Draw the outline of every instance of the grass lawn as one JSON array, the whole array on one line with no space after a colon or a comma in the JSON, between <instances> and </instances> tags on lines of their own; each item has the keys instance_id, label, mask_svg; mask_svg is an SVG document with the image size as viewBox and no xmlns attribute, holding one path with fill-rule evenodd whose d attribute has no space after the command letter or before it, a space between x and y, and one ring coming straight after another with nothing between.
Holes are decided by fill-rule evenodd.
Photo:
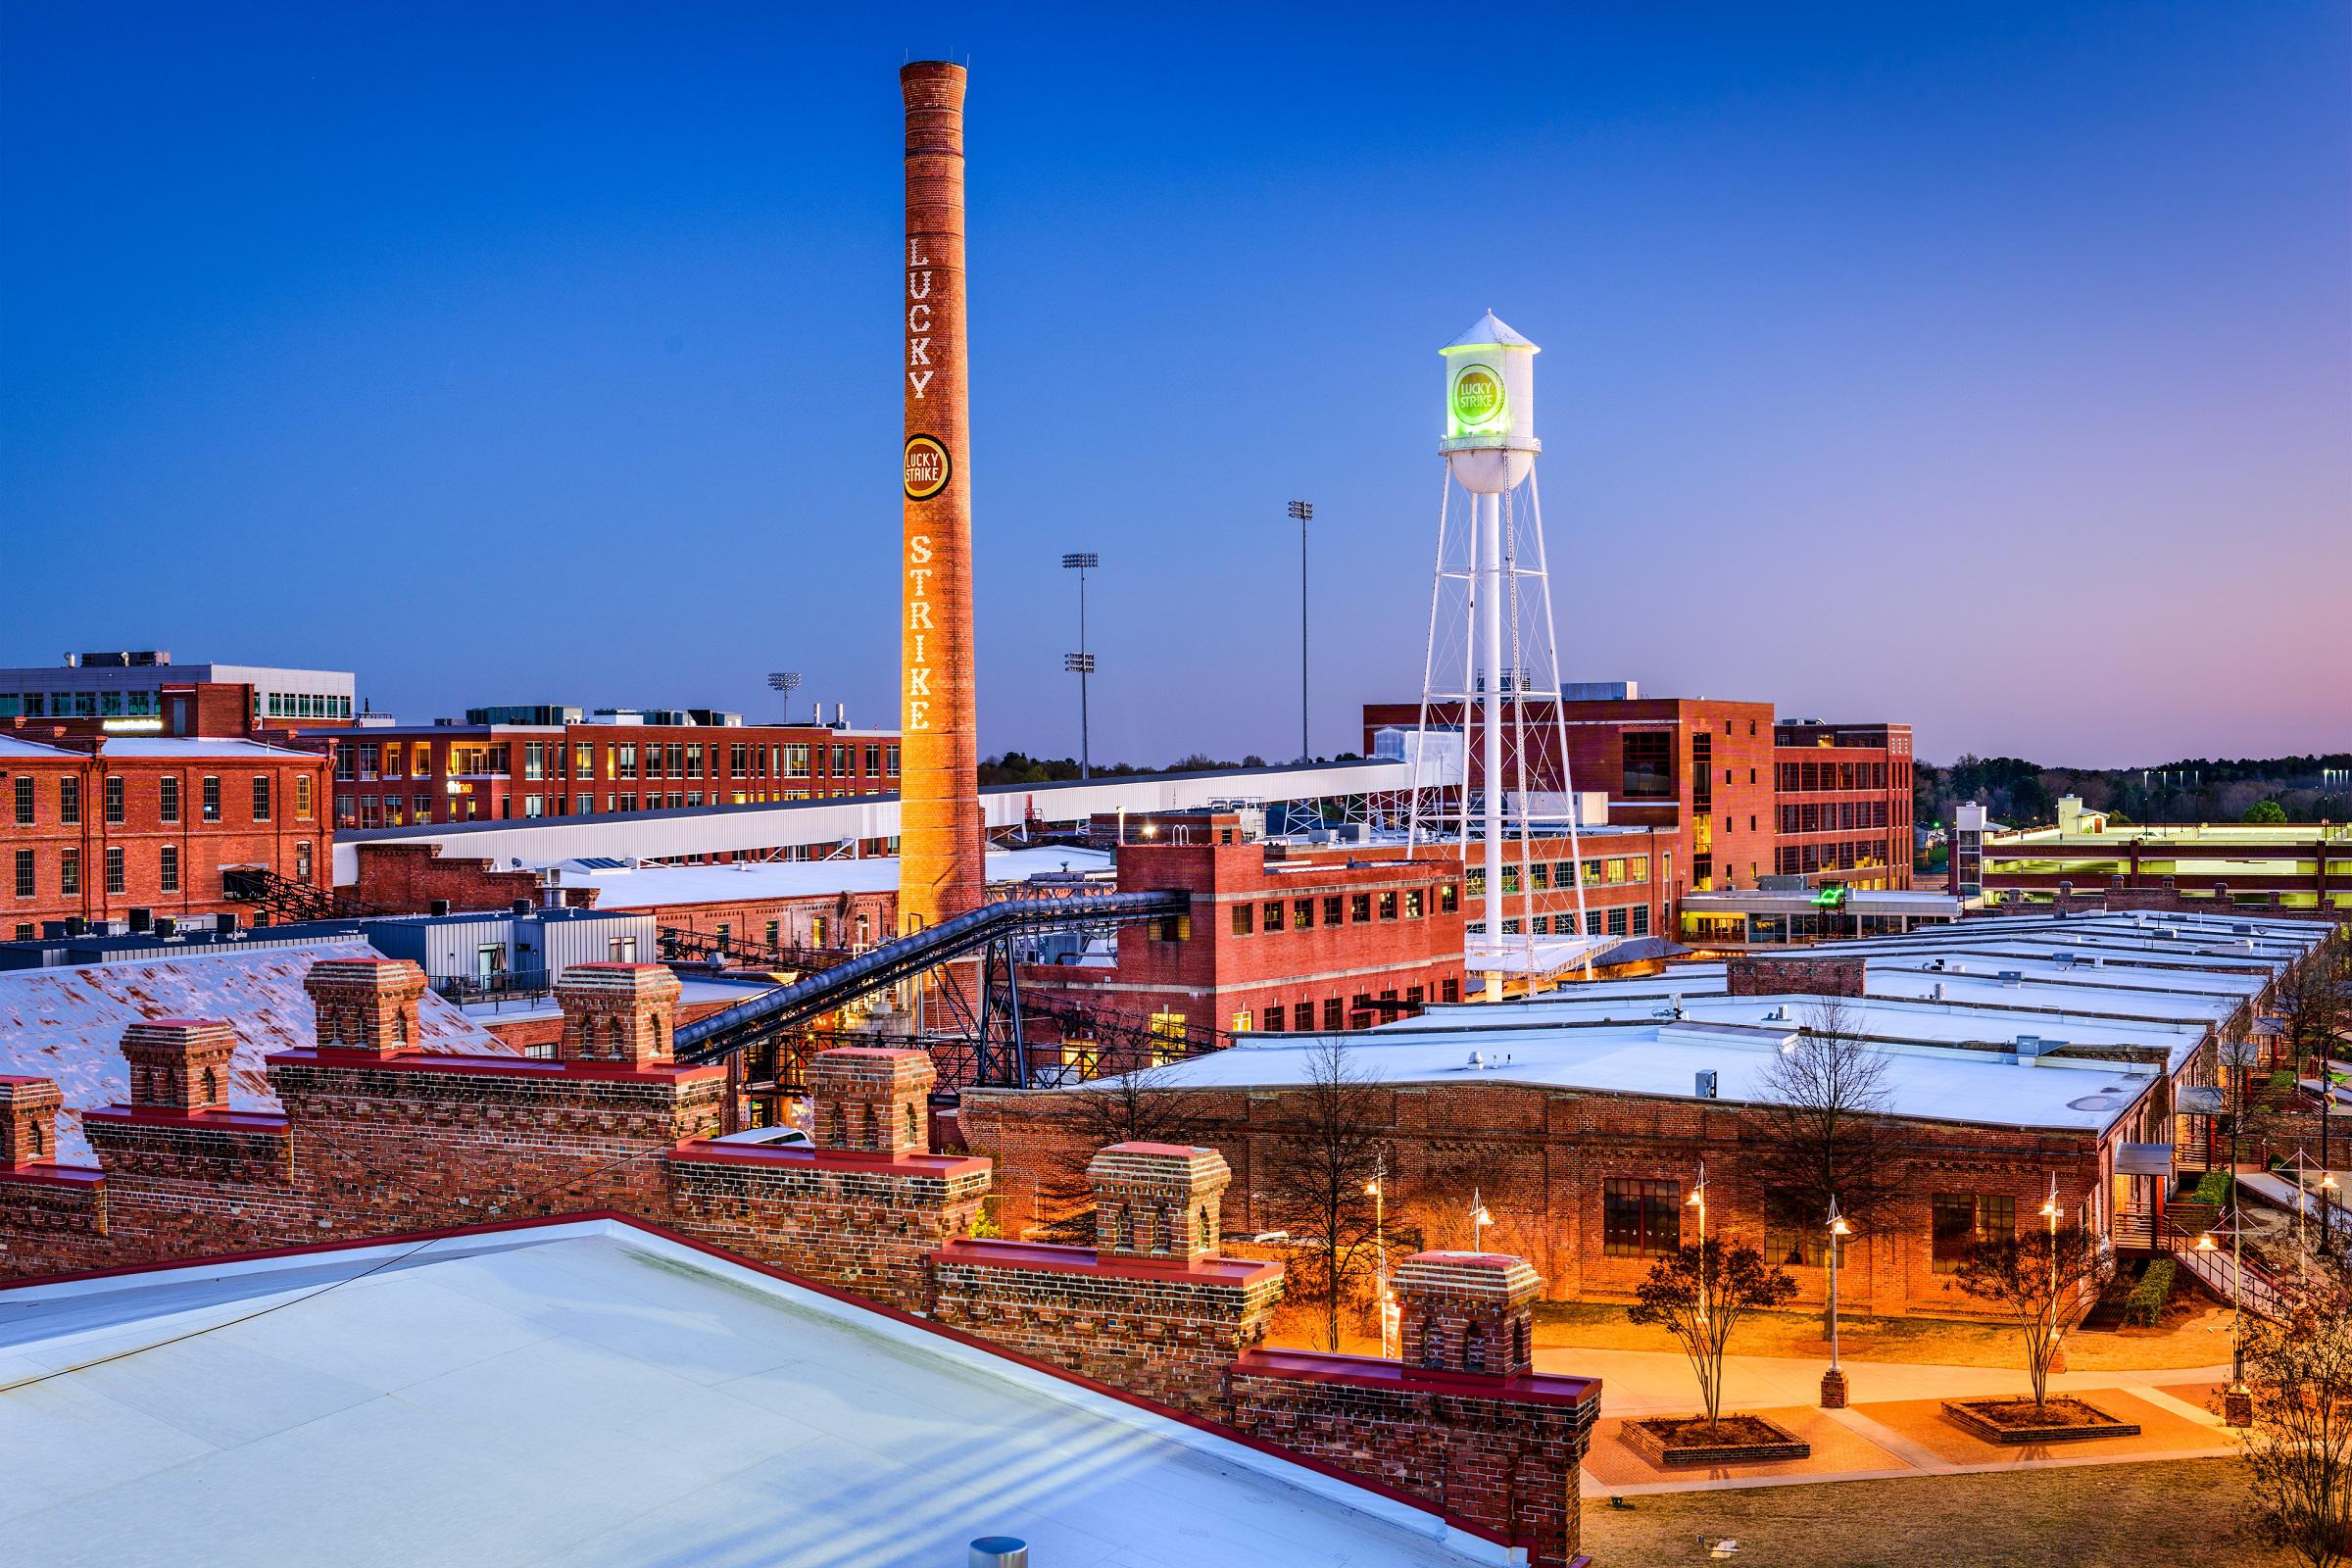
<instances>
[{"instance_id":1,"label":"grass lawn","mask_svg":"<svg viewBox=\"0 0 2352 1568\"><path fill-rule=\"evenodd\" d=\"M2023 1347L2018 1330L2007 1325L1920 1318L1874 1318L1848 1314L1840 1316L1841 1353L1853 1359L1957 1366L2022 1367ZM2191 1297L2157 1328L2071 1334L2064 1346L2067 1371L2138 1371L2213 1365L2229 1359L2229 1310ZM1676 1351L1680 1348L1666 1329L1631 1325L1622 1305L1596 1302L1538 1302L1533 1343L1539 1348ZM1755 1312L1742 1321L1729 1348L1733 1355L1826 1357L1819 1312Z\"/></svg>"},{"instance_id":2,"label":"grass lawn","mask_svg":"<svg viewBox=\"0 0 2352 1568\"><path fill-rule=\"evenodd\" d=\"M2247 1527L2243 1469L2235 1459L2100 1464L1942 1477L1645 1494L1631 1498L1629 1511L1588 1497L1583 1504L1583 1547L1601 1568L1712 1560L1699 1539L1736 1538L1740 1547L1730 1563L1754 1568L1898 1568L1926 1563L1947 1568L1998 1563L2005 1568L2101 1568L2160 1561L2214 1567L2287 1564L2291 1557L2261 1543Z\"/></svg>"}]
</instances>

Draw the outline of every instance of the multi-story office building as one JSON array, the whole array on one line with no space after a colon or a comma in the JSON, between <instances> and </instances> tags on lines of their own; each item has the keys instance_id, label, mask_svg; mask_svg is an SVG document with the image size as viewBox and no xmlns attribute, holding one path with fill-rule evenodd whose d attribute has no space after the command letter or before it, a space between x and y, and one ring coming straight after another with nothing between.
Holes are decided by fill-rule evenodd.
<instances>
[{"instance_id":1,"label":"multi-story office building","mask_svg":"<svg viewBox=\"0 0 2352 1568\"><path fill-rule=\"evenodd\" d=\"M350 672L208 662L175 665L169 651L70 653L59 666L0 667L0 721L18 717L64 724L76 733L224 734L223 723L240 718L235 734L281 728L296 724L346 725L354 719L355 676ZM245 711L241 715L218 710L211 696L200 688L243 687Z\"/></svg>"},{"instance_id":2,"label":"multi-story office building","mask_svg":"<svg viewBox=\"0 0 2352 1568\"><path fill-rule=\"evenodd\" d=\"M898 732L818 725L570 721L547 724L479 723L379 726L304 735L332 748L335 822L357 829L494 819L591 815L888 793L899 788L900 743Z\"/></svg>"},{"instance_id":3,"label":"multi-story office building","mask_svg":"<svg viewBox=\"0 0 2352 1568\"><path fill-rule=\"evenodd\" d=\"M1911 887L1911 737L1908 725L1777 720L1770 703L1643 697L1630 684L1612 696L1582 695L1610 688L1574 687L1569 701L1526 704L1527 789L1536 792L1603 792L1608 825L1653 829L1661 846L1651 861L1663 911L1673 914L1685 894L1778 886L1838 884L1860 892ZM1364 710L1365 750L1376 752L1381 730L1411 730L1422 722L1420 704L1369 704ZM1459 730L1459 705L1432 705L1427 721L1433 729ZM1473 792L1485 788L1475 748L1467 762ZM1569 766L1564 778L1557 762L1564 734Z\"/></svg>"},{"instance_id":4,"label":"multi-story office building","mask_svg":"<svg viewBox=\"0 0 2352 1568\"><path fill-rule=\"evenodd\" d=\"M49 733L36 741L23 727L0 733L0 930L18 940L40 937L51 923L157 916L216 916L237 908L222 888L224 867L255 867L324 890L332 863L325 757L239 738L126 735L79 741Z\"/></svg>"}]
</instances>

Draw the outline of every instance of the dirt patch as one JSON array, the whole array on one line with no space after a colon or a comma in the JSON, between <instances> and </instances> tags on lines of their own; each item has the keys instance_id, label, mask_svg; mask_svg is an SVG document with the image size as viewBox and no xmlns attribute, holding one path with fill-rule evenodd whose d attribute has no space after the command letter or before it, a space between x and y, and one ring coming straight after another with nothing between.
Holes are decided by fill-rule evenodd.
<instances>
[{"instance_id":1,"label":"dirt patch","mask_svg":"<svg viewBox=\"0 0 2352 1568\"><path fill-rule=\"evenodd\" d=\"M2216 1568L2279 1568L2292 1558L2264 1544L2247 1524L2250 1508L2242 1467L2235 1461L2215 1459L2154 1464L2083 1465L1995 1473L1644 1494L1619 1510L1588 1495L1582 1510L1582 1550L1605 1565L1708 1563L1710 1542L1737 1538L1740 1568L1884 1568L1928 1562L1957 1568L1999 1563L2004 1568L2115 1568L2148 1562L2156 1543L2163 1560Z\"/></svg>"}]
</instances>

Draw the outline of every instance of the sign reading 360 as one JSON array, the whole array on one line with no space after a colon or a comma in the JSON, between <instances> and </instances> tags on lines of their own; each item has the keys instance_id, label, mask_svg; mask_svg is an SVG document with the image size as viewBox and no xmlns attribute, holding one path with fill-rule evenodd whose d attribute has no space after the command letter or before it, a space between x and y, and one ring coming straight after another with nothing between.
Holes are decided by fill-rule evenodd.
<instances>
[{"instance_id":1,"label":"sign reading 360","mask_svg":"<svg viewBox=\"0 0 2352 1568\"><path fill-rule=\"evenodd\" d=\"M937 438L927 434L918 434L907 438L904 453L904 492L908 500L923 501L934 498L948 487L952 476L952 461L947 447Z\"/></svg>"}]
</instances>

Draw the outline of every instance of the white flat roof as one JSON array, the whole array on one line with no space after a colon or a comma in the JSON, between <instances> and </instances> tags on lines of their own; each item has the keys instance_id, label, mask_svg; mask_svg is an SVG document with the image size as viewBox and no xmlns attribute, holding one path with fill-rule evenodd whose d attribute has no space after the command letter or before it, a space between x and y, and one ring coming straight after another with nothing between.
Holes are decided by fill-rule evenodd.
<instances>
[{"instance_id":1,"label":"white flat roof","mask_svg":"<svg viewBox=\"0 0 2352 1568\"><path fill-rule=\"evenodd\" d=\"M1026 1540L1040 1568L1257 1568L1266 1564L1445 1568L1502 1561L1500 1551L1427 1512L948 1338L925 1326L827 1297L618 1221L594 1219L402 1247L380 1246L0 1291L0 1451L10 1456L1 1512L42 1568L327 1562L359 1568L444 1564L778 1564L806 1568L932 1568L962 1563L971 1539L1002 1534Z\"/></svg>"},{"instance_id":2,"label":"white flat roof","mask_svg":"<svg viewBox=\"0 0 2352 1568\"><path fill-rule=\"evenodd\" d=\"M1507 1029L1437 1026L1436 1020L1458 1021L1464 1013L1502 1014L1522 1009L1504 1005L1454 1008L1347 1036L1349 1067L1386 1084L1517 1083L1551 1088L1686 1100L1696 1098L1695 1074L1704 1068L1718 1072L1718 1099L1730 1102L1768 1100L1764 1071L1796 1026L1723 1028L1761 1009L1725 1007L1679 1025L1666 1021ZM2154 1081L2152 1065L2046 1057L2022 1066L1989 1052L1898 1046L1886 1050L1889 1111L1904 1118L2099 1133L2122 1115ZM1307 1081L1318 1037L1259 1035L1227 1049L1152 1070L1154 1086L1239 1089L1295 1085ZM1475 1050L1486 1065L1466 1066Z\"/></svg>"},{"instance_id":3,"label":"white flat roof","mask_svg":"<svg viewBox=\"0 0 2352 1568\"><path fill-rule=\"evenodd\" d=\"M559 886L600 889L598 908L632 909L697 904L820 897L849 893L893 892L900 883L897 858L847 859L644 866L634 869L563 871ZM1016 882L1066 871L1077 875L1110 868L1110 853L1075 847L989 851L985 872L990 882Z\"/></svg>"},{"instance_id":4,"label":"white flat roof","mask_svg":"<svg viewBox=\"0 0 2352 1568\"><path fill-rule=\"evenodd\" d=\"M102 756L142 759L298 759L316 761L323 760L323 754L283 748L244 739L226 738L150 736L106 736Z\"/></svg>"}]
</instances>

